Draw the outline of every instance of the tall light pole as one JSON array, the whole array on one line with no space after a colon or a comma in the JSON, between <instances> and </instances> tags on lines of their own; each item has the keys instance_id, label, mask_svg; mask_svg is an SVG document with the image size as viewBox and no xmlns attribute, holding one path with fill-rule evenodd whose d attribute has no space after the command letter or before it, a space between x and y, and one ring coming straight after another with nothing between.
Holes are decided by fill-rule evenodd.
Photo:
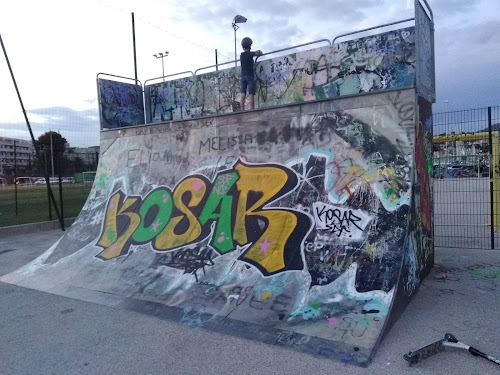
<instances>
[{"instance_id":1,"label":"tall light pole","mask_svg":"<svg viewBox=\"0 0 500 375\"><path fill-rule=\"evenodd\" d=\"M165 81L164 76L165 76L164 71L164 63L163 59L169 55L169 52L167 51L163 52L165 53L161 52L157 54L154 54L153 56L158 59L161 58L162 64L162 72L163 82Z\"/></svg>"},{"instance_id":2,"label":"tall light pole","mask_svg":"<svg viewBox=\"0 0 500 375\"><path fill-rule=\"evenodd\" d=\"M236 24L240 23L244 23L248 20L246 18L240 15L236 15L233 20L232 25L234 32L235 54L235 67L237 67L237 49L236 30L240 27Z\"/></svg>"}]
</instances>

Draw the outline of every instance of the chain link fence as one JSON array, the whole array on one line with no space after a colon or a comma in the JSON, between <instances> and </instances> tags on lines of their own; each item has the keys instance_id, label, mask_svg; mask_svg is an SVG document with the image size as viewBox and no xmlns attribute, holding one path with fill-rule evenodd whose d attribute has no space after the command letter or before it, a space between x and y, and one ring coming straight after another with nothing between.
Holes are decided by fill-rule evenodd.
<instances>
[{"instance_id":1,"label":"chain link fence","mask_svg":"<svg viewBox=\"0 0 500 375\"><path fill-rule=\"evenodd\" d=\"M500 249L500 224L499 220L500 208L499 141L500 123L500 106L433 114L434 133L433 152L434 229L435 245L440 247L494 249Z\"/></svg>"},{"instance_id":2,"label":"chain link fence","mask_svg":"<svg viewBox=\"0 0 500 375\"><path fill-rule=\"evenodd\" d=\"M92 186L99 160L99 146L77 147L72 147L62 133L53 131L39 132L35 145L25 137L21 138L5 136L6 131L4 128L0 135L0 227L58 219L57 211L64 218L76 217L85 203ZM55 199L51 201L49 189L49 184L51 192Z\"/></svg>"}]
</instances>

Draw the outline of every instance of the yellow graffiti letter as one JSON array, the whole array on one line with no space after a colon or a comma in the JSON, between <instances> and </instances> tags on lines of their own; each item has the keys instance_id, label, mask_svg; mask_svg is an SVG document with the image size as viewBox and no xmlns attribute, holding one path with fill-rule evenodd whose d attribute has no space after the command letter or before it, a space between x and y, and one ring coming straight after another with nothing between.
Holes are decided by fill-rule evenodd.
<instances>
[{"instance_id":1,"label":"yellow graffiti letter","mask_svg":"<svg viewBox=\"0 0 500 375\"><path fill-rule=\"evenodd\" d=\"M172 217L165 229L157 236L154 243L157 250L168 250L176 248L180 246L188 244L196 240L201 235L201 226L198 220L188 207L196 207L201 201L205 195L206 191L206 184L201 178L190 177L181 182L176 188L173 194L173 201L176 208L185 215ZM181 234L177 234L175 230L178 225L184 217L188 220L188 224ZM186 207L182 199L186 192L190 192L190 199ZM183 229L184 228L177 228L177 232Z\"/></svg>"},{"instance_id":2,"label":"yellow graffiti letter","mask_svg":"<svg viewBox=\"0 0 500 375\"><path fill-rule=\"evenodd\" d=\"M136 202L138 198L132 197L126 198L120 208L120 201L124 199L124 195L120 190L109 199L106 214L105 223L101 237L97 243L97 244L105 249L96 256L104 260L108 260L122 255L128 251L129 244L127 245L131 236L137 228L141 220L139 215L133 212L125 212L128 208ZM126 229L121 228L117 228L117 220L119 216L129 217ZM121 232L120 236L117 232Z\"/></svg>"},{"instance_id":3,"label":"yellow graffiti letter","mask_svg":"<svg viewBox=\"0 0 500 375\"><path fill-rule=\"evenodd\" d=\"M282 210L272 209L258 210L266 203L273 199L282 189L288 181L289 177L285 171L277 167L267 166L263 167L253 166L246 166L240 163L235 168L240 177L236 184L239 191L239 197L234 228L234 239L241 245L248 243L246 223L247 217L252 216L261 217L267 223L267 227L262 235L258 238L244 255L243 258L259 266L270 274L276 273L285 268L284 252L287 241L297 225L297 217L293 212ZM250 207L248 201L250 191L258 198ZM260 232L259 227L249 229L250 233Z\"/></svg>"}]
</instances>

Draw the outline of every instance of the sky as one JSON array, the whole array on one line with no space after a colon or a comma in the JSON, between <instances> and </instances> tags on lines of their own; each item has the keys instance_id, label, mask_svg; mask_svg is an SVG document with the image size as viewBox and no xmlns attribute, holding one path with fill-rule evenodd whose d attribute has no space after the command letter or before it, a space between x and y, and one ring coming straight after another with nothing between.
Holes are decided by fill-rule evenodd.
<instances>
[{"instance_id":1,"label":"sky","mask_svg":"<svg viewBox=\"0 0 500 375\"><path fill-rule=\"evenodd\" d=\"M253 48L267 52L325 38L331 40L339 34L413 17L413 0L281 0L222 1L194 0L185 1L175 0L72 0L5 0L0 3L0 31L35 138L47 130L59 131L73 147L99 145L99 124L96 79L98 72L134 78L134 67L131 13L134 11L138 78L142 81L162 76L162 63L152 54L168 51L170 55L164 59L165 75L189 71L215 64L215 48L219 63L234 60L234 32L230 23L238 13L248 19L237 31L238 47L243 36L250 36L254 42ZM500 0L428 0L434 12L437 98L433 110L439 112L500 105ZM0 136L28 139L27 128L5 58L0 54Z\"/></svg>"}]
</instances>

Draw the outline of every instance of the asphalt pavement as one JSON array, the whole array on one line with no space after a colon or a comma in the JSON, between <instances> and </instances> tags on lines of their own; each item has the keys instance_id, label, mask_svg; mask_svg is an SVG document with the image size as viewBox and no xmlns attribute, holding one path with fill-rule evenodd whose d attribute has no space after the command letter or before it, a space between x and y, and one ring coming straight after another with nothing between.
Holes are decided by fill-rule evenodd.
<instances>
[{"instance_id":1,"label":"asphalt pavement","mask_svg":"<svg viewBox=\"0 0 500 375\"><path fill-rule=\"evenodd\" d=\"M35 374L281 374L364 374L383 375L424 374L500 374L500 366L462 350L448 349L410 367L403 358L403 354L443 338L446 333L451 332L460 340L493 356L500 357L500 251L452 249L436 248L435 268L421 286L416 296L383 340L368 368L361 368L311 356L289 349L191 327L134 312L76 300L7 284L0 283L0 375ZM53 229L26 233L0 232L0 276L24 265L42 253L63 234L60 230Z\"/></svg>"}]
</instances>

